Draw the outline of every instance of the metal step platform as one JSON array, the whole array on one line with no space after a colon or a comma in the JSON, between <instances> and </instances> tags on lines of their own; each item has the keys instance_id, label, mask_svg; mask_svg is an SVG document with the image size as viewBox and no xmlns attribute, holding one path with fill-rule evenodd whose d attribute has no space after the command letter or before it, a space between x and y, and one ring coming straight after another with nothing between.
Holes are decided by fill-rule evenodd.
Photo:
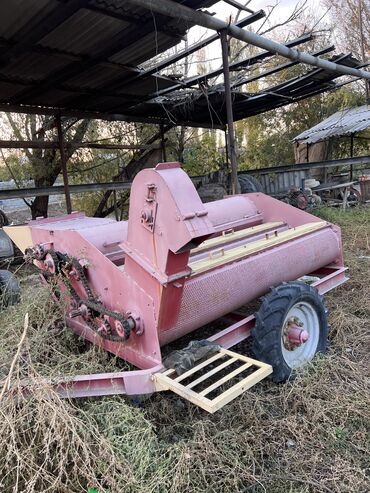
<instances>
[{"instance_id":1,"label":"metal step platform","mask_svg":"<svg viewBox=\"0 0 370 493\"><path fill-rule=\"evenodd\" d=\"M223 348L217 353L203 361L181 375L177 376L175 369L169 369L161 373L157 373L153 375L156 391L165 391L170 390L175 393L207 411L213 413L220 409L257 383L272 373L272 366Z\"/></svg>"}]
</instances>

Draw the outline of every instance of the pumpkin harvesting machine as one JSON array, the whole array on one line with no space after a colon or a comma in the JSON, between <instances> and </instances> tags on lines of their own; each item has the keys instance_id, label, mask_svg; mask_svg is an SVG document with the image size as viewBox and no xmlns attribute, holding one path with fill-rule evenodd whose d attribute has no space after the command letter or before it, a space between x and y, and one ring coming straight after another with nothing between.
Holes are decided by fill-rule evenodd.
<instances>
[{"instance_id":1,"label":"pumpkin harvesting machine","mask_svg":"<svg viewBox=\"0 0 370 493\"><path fill-rule=\"evenodd\" d=\"M133 365L135 370L60 378L52 384L61 396L78 397L117 394L137 395L169 390L213 413L268 375L277 383L291 378L296 370L327 347L328 327L326 311L322 295L347 280L343 263L340 228L262 193L239 194L208 203L202 202L193 183L178 163L160 163L154 168L140 171L132 183L128 220L118 222L108 218L91 218L79 213L58 217L37 219L25 225L7 227L6 232L24 253L26 258L40 269L41 278L52 287L54 298L64 306L68 326L80 336ZM253 358L229 349L251 336ZM197 340L163 358L175 340L177 346L197 329ZM262 297L255 315L241 314L239 308Z\"/></svg>"}]
</instances>

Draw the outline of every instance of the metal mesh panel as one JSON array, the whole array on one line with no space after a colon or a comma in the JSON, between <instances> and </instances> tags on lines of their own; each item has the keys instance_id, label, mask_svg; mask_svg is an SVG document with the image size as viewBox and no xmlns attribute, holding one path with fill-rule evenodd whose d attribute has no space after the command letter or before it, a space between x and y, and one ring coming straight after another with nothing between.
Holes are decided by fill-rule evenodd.
<instances>
[{"instance_id":1,"label":"metal mesh panel","mask_svg":"<svg viewBox=\"0 0 370 493\"><path fill-rule=\"evenodd\" d=\"M332 229L326 229L286 243L239 261L229 264L188 280L184 287L183 298L178 320L175 326L161 336L168 342L232 311L267 292L271 286L275 286L285 281L294 280L332 262L340 253L338 240Z\"/></svg>"}]
</instances>

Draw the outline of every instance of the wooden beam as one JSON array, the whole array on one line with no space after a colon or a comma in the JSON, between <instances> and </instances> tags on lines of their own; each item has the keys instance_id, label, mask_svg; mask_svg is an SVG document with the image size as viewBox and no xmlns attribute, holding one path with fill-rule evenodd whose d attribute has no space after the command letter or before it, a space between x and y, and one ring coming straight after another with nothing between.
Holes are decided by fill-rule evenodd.
<instances>
[{"instance_id":1,"label":"wooden beam","mask_svg":"<svg viewBox=\"0 0 370 493\"><path fill-rule=\"evenodd\" d=\"M269 230L275 230L279 228L285 224L284 222L268 222L259 225L243 229L236 231L233 230L229 232L202 242L199 246L191 250L191 255L198 254L203 252L209 249L219 247L231 242L244 239L262 232L265 232Z\"/></svg>"},{"instance_id":2,"label":"wooden beam","mask_svg":"<svg viewBox=\"0 0 370 493\"><path fill-rule=\"evenodd\" d=\"M272 373L272 369L271 365L265 363L228 350L221 348L217 354L205 360L183 374L176 378L171 378L175 372L173 368L160 373L154 373L153 377L155 385L157 391L163 391L170 390L196 405L211 413L213 413L237 397L267 376ZM193 390L199 383L206 382L207 380L234 363L239 363L239 367L226 374L200 392ZM232 383L233 379L251 367L252 372L230 387L212 399L206 396L223 385L228 382ZM186 385L180 383L186 378L190 380L200 369L206 372ZM226 360L216 367L207 371L207 367L220 358L225 358Z\"/></svg>"},{"instance_id":3,"label":"wooden beam","mask_svg":"<svg viewBox=\"0 0 370 493\"><path fill-rule=\"evenodd\" d=\"M282 232L277 232L273 235L266 234L266 238L242 245L229 250L220 249L217 253L220 255L211 255L207 258L193 261L188 264L191 269L191 277L195 276L226 264L232 262L236 261L248 256L286 242L293 239L318 230L327 227L329 224L323 221L319 221L314 223L310 223L295 227Z\"/></svg>"}]
</instances>

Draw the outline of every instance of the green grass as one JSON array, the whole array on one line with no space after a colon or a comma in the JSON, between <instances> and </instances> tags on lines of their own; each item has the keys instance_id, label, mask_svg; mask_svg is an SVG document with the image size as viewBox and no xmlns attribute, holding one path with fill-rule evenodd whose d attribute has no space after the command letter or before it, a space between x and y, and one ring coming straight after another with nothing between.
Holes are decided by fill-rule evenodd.
<instances>
[{"instance_id":1,"label":"green grass","mask_svg":"<svg viewBox=\"0 0 370 493\"><path fill-rule=\"evenodd\" d=\"M336 223L342 228L345 259L349 269L350 281L325 297L330 311L331 347L328 355L319 358L293 382L277 386L265 380L212 416L171 394L156 394L140 407L134 407L120 397L78 400L73 402L61 401L47 389L27 401L14 402L14 395L0 402L0 484L3 492L87 492L90 487L100 492L157 493L366 493L370 491L369 471L370 407L368 382L370 338L370 304L369 257L370 209L352 209L345 211L323 208L315 212L322 218ZM60 315L43 289L29 289L21 305L0 315L1 346L0 351L0 373L6 374L22 330L24 312L29 311L31 324L28 340L18 370L20 376L68 374L115 370L118 362L98 350L80 343L60 322ZM37 471L37 482L32 483Z\"/></svg>"}]
</instances>

